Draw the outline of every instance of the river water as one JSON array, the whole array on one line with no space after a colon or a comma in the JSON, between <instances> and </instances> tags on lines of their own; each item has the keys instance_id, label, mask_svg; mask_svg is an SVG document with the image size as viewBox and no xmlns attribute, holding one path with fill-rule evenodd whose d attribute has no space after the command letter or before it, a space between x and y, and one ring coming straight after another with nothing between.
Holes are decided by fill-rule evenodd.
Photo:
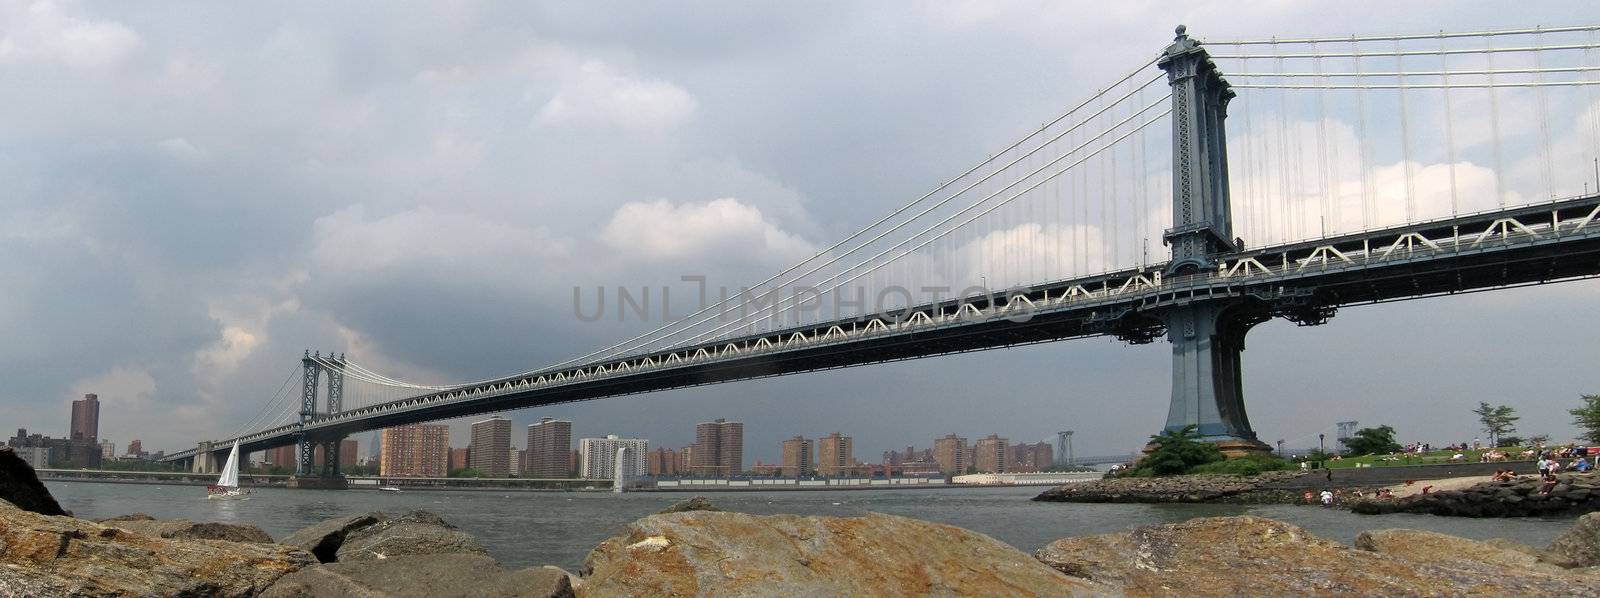
<instances>
[{"instance_id":1,"label":"river water","mask_svg":"<svg viewBox=\"0 0 1600 598\"><path fill-rule=\"evenodd\" d=\"M689 493L422 491L387 493L374 490L318 491L259 488L245 501L207 501L203 487L54 481L46 484L62 506L82 518L96 519L140 511L156 517L255 524L279 540L304 526L333 517L377 510L393 515L416 509L432 511L480 540L507 567L551 564L574 570L597 543L623 531L626 524L689 497ZM1029 553L1057 539L1125 530L1139 525L1183 521L1194 517L1253 514L1299 525L1320 536L1349 544L1361 530L1398 527L1431 530L1475 539L1506 538L1541 547L1572 524L1573 519L1466 519L1404 514L1366 516L1315 506L1279 505L1166 505L1039 503L1028 500L1044 487L998 487L892 490L793 491L706 493L713 503L725 509L744 513L855 516L874 511L950 524L984 533Z\"/></svg>"}]
</instances>

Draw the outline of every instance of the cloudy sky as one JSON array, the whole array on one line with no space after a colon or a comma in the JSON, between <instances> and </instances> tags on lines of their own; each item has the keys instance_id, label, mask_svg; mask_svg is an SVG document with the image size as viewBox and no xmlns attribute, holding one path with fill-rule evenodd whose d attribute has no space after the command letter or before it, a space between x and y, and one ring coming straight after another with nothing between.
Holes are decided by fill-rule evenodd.
<instances>
[{"instance_id":1,"label":"cloudy sky","mask_svg":"<svg viewBox=\"0 0 1600 598\"><path fill-rule=\"evenodd\" d=\"M1592 22L1586 5L1420 2L1398 11L1392 3L1182 3L935 2L809 3L783 7L729 3L553 3L545 7L446 2L420 7L289 3L265 7L0 0L0 344L0 421L42 433L64 435L72 397L101 394L101 437L174 451L254 418L308 348L337 351L387 374L424 383L476 379L522 371L585 352L642 329L638 323L582 323L572 316L574 285L658 284L691 273L742 282L779 269L914 198L1160 51L1179 21L1197 35L1220 38L1488 29ZM1591 374L1600 324L1592 315L1596 283L1576 283L1343 310L1327 327L1263 324L1250 337L1244 372L1252 422L1264 440L1308 447L1339 419L1395 426L1403 439L1454 443L1480 434L1469 410L1481 400L1517 406L1523 432L1572 436L1566 410L1600 387ZM521 424L548 415L573 419L577 435L632 434L672 448L691 441L693 423L721 416L746 422L746 459L776 460L781 438L839 431L854 436L861 459L948 433L1034 441L1073 428L1079 453L1130 451L1164 422L1169 390L1168 347L1079 341L612 399L509 414Z\"/></svg>"}]
</instances>

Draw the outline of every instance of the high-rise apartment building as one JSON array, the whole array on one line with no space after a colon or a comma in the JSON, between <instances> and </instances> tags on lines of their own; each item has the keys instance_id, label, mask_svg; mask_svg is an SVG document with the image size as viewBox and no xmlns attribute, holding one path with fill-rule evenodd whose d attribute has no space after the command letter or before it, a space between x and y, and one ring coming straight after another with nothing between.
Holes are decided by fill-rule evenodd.
<instances>
[{"instance_id":1,"label":"high-rise apartment building","mask_svg":"<svg viewBox=\"0 0 1600 598\"><path fill-rule=\"evenodd\" d=\"M267 463L279 468L291 471L295 470L297 466L297 447L294 445L288 445L265 450L265 459Z\"/></svg>"},{"instance_id":2,"label":"high-rise apartment building","mask_svg":"<svg viewBox=\"0 0 1600 598\"><path fill-rule=\"evenodd\" d=\"M792 477L808 476L816 473L813 446L812 441L800 436L796 436L782 443L782 454L781 469L782 475Z\"/></svg>"},{"instance_id":3,"label":"high-rise apartment building","mask_svg":"<svg viewBox=\"0 0 1600 598\"><path fill-rule=\"evenodd\" d=\"M852 449L852 438L843 436L838 432L833 432L827 436L820 438L816 441L817 451L816 472L824 476L835 477L847 475L850 471L854 464Z\"/></svg>"},{"instance_id":4,"label":"high-rise apartment building","mask_svg":"<svg viewBox=\"0 0 1600 598\"><path fill-rule=\"evenodd\" d=\"M659 448L649 454L647 465L647 470L650 476L667 476L676 475L678 471L678 452L665 448Z\"/></svg>"},{"instance_id":5,"label":"high-rise apartment building","mask_svg":"<svg viewBox=\"0 0 1600 598\"><path fill-rule=\"evenodd\" d=\"M1007 466L1007 472L1037 472L1047 470L1053 466L1053 449L1047 441L1032 444L1024 443L1012 446L1010 450L1010 456Z\"/></svg>"},{"instance_id":6,"label":"high-rise apartment building","mask_svg":"<svg viewBox=\"0 0 1600 598\"><path fill-rule=\"evenodd\" d=\"M979 440L974 445L973 465L979 472L992 473L1001 473L1009 471L1007 467L1010 455L1009 440L993 434Z\"/></svg>"},{"instance_id":7,"label":"high-rise apartment building","mask_svg":"<svg viewBox=\"0 0 1600 598\"><path fill-rule=\"evenodd\" d=\"M616 435L608 435L604 438L582 438L579 444L580 466L580 477L588 479L610 479L614 478L619 449L627 449L622 456L625 471L629 477L640 477L648 474L646 454L648 453L648 439L620 438Z\"/></svg>"},{"instance_id":8,"label":"high-rise apartment building","mask_svg":"<svg viewBox=\"0 0 1600 598\"><path fill-rule=\"evenodd\" d=\"M469 468L469 459L470 449L466 448L451 448L450 453L448 471L454 471Z\"/></svg>"},{"instance_id":9,"label":"high-rise apartment building","mask_svg":"<svg viewBox=\"0 0 1600 598\"><path fill-rule=\"evenodd\" d=\"M693 468L696 475L711 477L729 477L743 472L742 450L743 446L743 422L729 422L720 418L712 422L699 423L696 427L696 440L693 455Z\"/></svg>"},{"instance_id":10,"label":"high-rise apartment building","mask_svg":"<svg viewBox=\"0 0 1600 598\"><path fill-rule=\"evenodd\" d=\"M142 441L139 439L135 439L129 443L127 450L125 454L132 457L139 458L144 458L144 453L142 449Z\"/></svg>"},{"instance_id":11,"label":"high-rise apartment building","mask_svg":"<svg viewBox=\"0 0 1600 598\"><path fill-rule=\"evenodd\" d=\"M694 444L692 443L679 449L676 460L676 470L679 475L686 476L695 475L693 458L694 448Z\"/></svg>"},{"instance_id":12,"label":"high-rise apartment building","mask_svg":"<svg viewBox=\"0 0 1600 598\"><path fill-rule=\"evenodd\" d=\"M444 477L448 474L449 426L441 424L417 424L384 429L380 467L381 475L389 476Z\"/></svg>"},{"instance_id":13,"label":"high-rise apartment building","mask_svg":"<svg viewBox=\"0 0 1600 598\"><path fill-rule=\"evenodd\" d=\"M84 399L72 401L71 420L69 439L78 440L96 440L98 436L99 403L97 394L90 393L84 395Z\"/></svg>"},{"instance_id":14,"label":"high-rise apartment building","mask_svg":"<svg viewBox=\"0 0 1600 598\"><path fill-rule=\"evenodd\" d=\"M946 475L964 475L969 467L967 439L952 434L934 440L933 459L938 465L940 472Z\"/></svg>"},{"instance_id":15,"label":"high-rise apartment building","mask_svg":"<svg viewBox=\"0 0 1600 598\"><path fill-rule=\"evenodd\" d=\"M505 477L510 475L510 442L511 420L502 417L495 416L471 424L471 440L469 458L469 467L478 470L480 474L489 477Z\"/></svg>"},{"instance_id":16,"label":"high-rise apartment building","mask_svg":"<svg viewBox=\"0 0 1600 598\"><path fill-rule=\"evenodd\" d=\"M529 425L527 431L527 454L525 466L526 476L532 478L560 479L570 477L572 469L570 463L572 422L544 417L540 422Z\"/></svg>"},{"instance_id":17,"label":"high-rise apartment building","mask_svg":"<svg viewBox=\"0 0 1600 598\"><path fill-rule=\"evenodd\" d=\"M509 460L509 471L511 475L521 477L524 472L524 462L526 455L526 450L512 450L508 452Z\"/></svg>"},{"instance_id":18,"label":"high-rise apartment building","mask_svg":"<svg viewBox=\"0 0 1600 598\"><path fill-rule=\"evenodd\" d=\"M358 442L354 439L347 438L340 441L338 460L338 465L341 470L355 466L358 458ZM316 444L313 448L313 466L318 468L322 467L325 458L322 444ZM294 455L295 447L289 446L290 455ZM291 456L290 468L294 467Z\"/></svg>"},{"instance_id":19,"label":"high-rise apartment building","mask_svg":"<svg viewBox=\"0 0 1600 598\"><path fill-rule=\"evenodd\" d=\"M113 459L116 457L115 452L115 445L113 441L109 440L101 440L99 444L101 452L102 459Z\"/></svg>"}]
</instances>

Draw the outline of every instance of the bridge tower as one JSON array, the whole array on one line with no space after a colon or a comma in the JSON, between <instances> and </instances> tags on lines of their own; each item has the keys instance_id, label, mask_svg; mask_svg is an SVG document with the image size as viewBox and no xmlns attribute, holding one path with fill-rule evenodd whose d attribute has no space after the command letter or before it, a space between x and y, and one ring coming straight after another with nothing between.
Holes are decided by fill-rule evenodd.
<instances>
[{"instance_id":1,"label":"bridge tower","mask_svg":"<svg viewBox=\"0 0 1600 598\"><path fill-rule=\"evenodd\" d=\"M1166 48L1156 64L1167 73L1171 89L1173 154L1173 227L1162 235L1173 255L1165 276L1173 279L1216 271L1218 255L1238 250L1242 244L1232 233L1225 132L1226 107L1235 94L1200 43L1187 37L1185 26L1179 25L1174 42ZM1177 430L1193 424L1202 436L1230 454L1271 451L1269 446L1258 440L1247 419L1243 403L1240 358L1247 330L1270 317L1270 311L1247 298L1196 299L1151 313L1165 323L1173 350L1172 395L1165 430Z\"/></svg>"},{"instance_id":2,"label":"bridge tower","mask_svg":"<svg viewBox=\"0 0 1600 598\"><path fill-rule=\"evenodd\" d=\"M345 360L342 355L337 357L332 353L326 358L321 357L320 351L313 355L308 349L302 358L302 401L299 416L302 425L317 417L342 412L342 403ZM343 487L343 479L339 470L340 444L343 439L342 435L318 437L303 433L297 439L297 461L296 472L289 484L294 487ZM322 411L318 411L318 400L323 374L327 375L327 393ZM320 467L315 461L315 450L320 447L323 452L323 462ZM316 477L321 480L313 482Z\"/></svg>"}]
</instances>

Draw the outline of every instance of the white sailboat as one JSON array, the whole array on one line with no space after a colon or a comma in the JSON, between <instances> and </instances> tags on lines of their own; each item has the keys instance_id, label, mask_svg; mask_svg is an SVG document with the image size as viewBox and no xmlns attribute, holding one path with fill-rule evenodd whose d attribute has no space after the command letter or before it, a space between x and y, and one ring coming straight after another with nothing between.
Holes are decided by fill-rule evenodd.
<instances>
[{"instance_id":1,"label":"white sailboat","mask_svg":"<svg viewBox=\"0 0 1600 598\"><path fill-rule=\"evenodd\" d=\"M234 499L245 498L247 493L240 488L238 479L239 457L239 445L236 440L232 448L227 462L222 471L217 483L208 487L208 499Z\"/></svg>"}]
</instances>

